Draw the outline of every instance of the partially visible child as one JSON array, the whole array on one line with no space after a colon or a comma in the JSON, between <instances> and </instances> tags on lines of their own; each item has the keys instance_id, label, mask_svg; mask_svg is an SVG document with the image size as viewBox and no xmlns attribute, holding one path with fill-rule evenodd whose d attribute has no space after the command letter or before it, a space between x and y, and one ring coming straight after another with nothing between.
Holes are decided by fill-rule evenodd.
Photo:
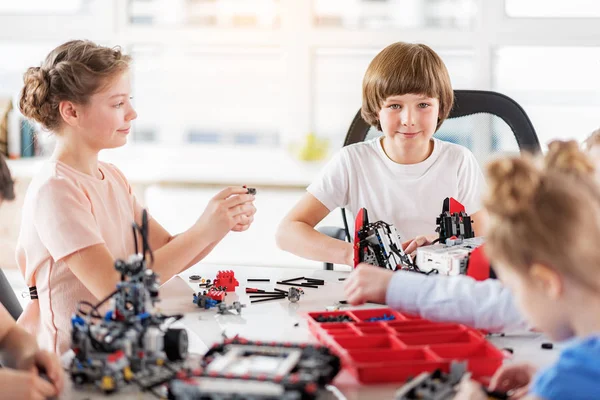
<instances>
[{"instance_id":1,"label":"partially visible child","mask_svg":"<svg viewBox=\"0 0 600 400\"><path fill-rule=\"evenodd\" d=\"M347 300L352 304L357 305L368 301L386 303L392 308L408 313L420 315L425 318L436 321L450 321L462 323L492 332L528 331L530 325L517 308L511 291L498 280L476 281L466 276L449 277L434 275L427 276L404 271L391 272L391 271L361 263L347 280L345 290ZM600 183L600 129L593 132L583 143L583 148L595 166L596 180ZM552 165L553 160L562 147L562 142L557 141L550 144L546 163ZM576 149L578 144L573 142L568 145Z\"/></svg>"},{"instance_id":2,"label":"partially visible child","mask_svg":"<svg viewBox=\"0 0 600 400\"><path fill-rule=\"evenodd\" d=\"M453 197L462 203L473 218L475 231L479 236L485 233L485 216L481 209L480 199L484 184L483 175L474 156L467 148L434 138L434 134L448 116L452 107L454 95L447 69L439 56L427 45L398 42L386 47L370 63L363 80L362 115L366 122L383 132L383 137L344 147L328 164L319 178L307 188L307 192L282 221L277 232L277 243L280 248L305 258L339 264L353 265L353 244L328 237L313 228L334 209L343 206L355 215L362 207L366 208L372 221L383 220L395 226L410 251L435 237L435 221L446 197Z\"/></svg>"},{"instance_id":3,"label":"partially visible child","mask_svg":"<svg viewBox=\"0 0 600 400\"><path fill-rule=\"evenodd\" d=\"M2 368L0 368L0 399L30 399L43 400L57 395L62 392L64 384L64 375L58 357L54 354L39 349L34 337L16 324L5 308L0 305L0 351ZM49 378L49 381L40 376L41 371Z\"/></svg>"},{"instance_id":4,"label":"partially visible child","mask_svg":"<svg viewBox=\"0 0 600 400\"><path fill-rule=\"evenodd\" d=\"M16 268L16 263L14 257L14 253L16 244L8 238L0 238L0 287L5 288L10 288L10 283L4 274L3 269ZM14 188L14 182L4 157L0 152L0 208L4 201L11 201L15 199ZM13 318L17 319L22 312L21 306L12 290L2 290L0 293L0 302Z\"/></svg>"},{"instance_id":5,"label":"partially visible child","mask_svg":"<svg viewBox=\"0 0 600 400\"><path fill-rule=\"evenodd\" d=\"M4 155L0 153L0 208L3 202L9 202L15 200L14 182L12 178L11 173L6 162ZM16 263L14 259L14 251L16 243L6 237L0 238L0 268L16 268ZM2 213L0 213L0 219L2 219Z\"/></svg>"},{"instance_id":6,"label":"partially visible child","mask_svg":"<svg viewBox=\"0 0 600 400\"><path fill-rule=\"evenodd\" d=\"M509 365L500 370L492 380L490 389L503 391L514 390L527 391L526 399L556 400L561 399L579 400L598 398L600 375L600 257L596 245L600 240L600 186L591 173L594 165L578 148L576 142L566 142L546 158L548 166L542 169L528 158L506 158L492 162L487 168L489 189L484 204L490 215L490 227L486 242L487 252L501 281L512 290L519 308L532 324L557 342L576 337L575 343L564 349L554 364L531 375L535 368L531 365ZM472 392L472 385L467 384L457 398L478 398Z\"/></svg>"},{"instance_id":7,"label":"partially visible child","mask_svg":"<svg viewBox=\"0 0 600 400\"><path fill-rule=\"evenodd\" d=\"M26 194L17 251L18 264L31 291L37 291L37 300L30 301L18 322L39 333L40 345L58 353L66 351L70 344L70 317L75 312L78 300L94 303L112 293L121 276L114 268L115 258L126 259L134 250L131 222L141 223L142 208L123 173L116 166L97 160L101 150L119 147L126 143L134 120L137 116L131 101L130 59L117 48L109 48L80 40L68 42L51 51L40 67L31 67L26 71L20 99L20 111L26 116L38 122L56 136L56 147L51 159L33 179ZM223 190L213 197L191 228L173 237L152 217L149 221L149 244L155 254L152 268L164 282L203 259L230 231L244 231L249 228L256 210L253 204L254 196L244 187L231 187Z\"/></svg>"}]
</instances>

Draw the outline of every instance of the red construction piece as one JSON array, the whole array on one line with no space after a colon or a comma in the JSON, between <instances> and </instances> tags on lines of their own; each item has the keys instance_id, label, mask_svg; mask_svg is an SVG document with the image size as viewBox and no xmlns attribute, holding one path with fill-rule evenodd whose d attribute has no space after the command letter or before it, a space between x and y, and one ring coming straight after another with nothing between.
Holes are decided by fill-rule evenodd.
<instances>
[{"instance_id":1,"label":"red construction piece","mask_svg":"<svg viewBox=\"0 0 600 400\"><path fill-rule=\"evenodd\" d=\"M221 290L217 290L216 288L210 288L205 295L212 299L220 302L224 301L225 295L226 297L226 292Z\"/></svg>"},{"instance_id":2,"label":"red construction piece","mask_svg":"<svg viewBox=\"0 0 600 400\"><path fill-rule=\"evenodd\" d=\"M231 292L235 291L235 287L240 286L234 275L234 273L231 269L226 271L219 271L215 280L213 283L213 286L218 287L224 287L226 292Z\"/></svg>"},{"instance_id":3,"label":"red construction piece","mask_svg":"<svg viewBox=\"0 0 600 400\"><path fill-rule=\"evenodd\" d=\"M485 244L475 249L469 254L469 258L467 266L467 275L477 280L482 281L490 278L491 266L489 261L484 252Z\"/></svg>"}]
</instances>

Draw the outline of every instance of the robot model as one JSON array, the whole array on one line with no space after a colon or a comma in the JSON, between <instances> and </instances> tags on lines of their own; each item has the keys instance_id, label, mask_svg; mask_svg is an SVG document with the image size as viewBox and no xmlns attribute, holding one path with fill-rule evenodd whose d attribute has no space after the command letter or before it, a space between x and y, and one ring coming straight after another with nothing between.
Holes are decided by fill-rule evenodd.
<instances>
[{"instance_id":1,"label":"robot model","mask_svg":"<svg viewBox=\"0 0 600 400\"><path fill-rule=\"evenodd\" d=\"M115 268L121 275L121 280L117 285L116 290L96 305L83 301L79 302L77 312L72 318L72 349L75 355L69 369L72 380L77 384L92 383L107 393L115 391L128 382L137 383L143 390L149 390L170 380L179 369L175 364L187 356L188 340L186 330L169 328L169 323L181 319L182 315L164 315L154 310L154 306L159 300L159 277L146 264L147 254L153 263L153 255L148 244L148 219L146 210L143 210L142 225L133 224L135 252L127 261L119 260L115 261ZM106 302L110 303L109 310L102 316L99 308ZM138 254L138 232L142 241L143 252Z\"/></svg>"},{"instance_id":2,"label":"robot model","mask_svg":"<svg viewBox=\"0 0 600 400\"><path fill-rule=\"evenodd\" d=\"M369 223L367 209L363 208L359 212L355 221L354 260L355 268L359 263L363 262L393 270L400 269L417 270L410 255L406 254L402 247L400 237L394 226L385 222L380 221Z\"/></svg>"},{"instance_id":3,"label":"robot model","mask_svg":"<svg viewBox=\"0 0 600 400\"><path fill-rule=\"evenodd\" d=\"M356 267L359 263L363 262L393 270L403 269L428 274L435 273L446 275L466 274L478 280L483 280L494 276L486 257L483 253L483 238L475 237L470 216L465 211L464 206L452 198L445 198L441 215L436 218L438 237L431 245L417 248L415 260L401 248L401 239L394 226L381 221L369 223L366 209L361 209L356 217L354 246L355 252L354 263Z\"/></svg>"}]
</instances>

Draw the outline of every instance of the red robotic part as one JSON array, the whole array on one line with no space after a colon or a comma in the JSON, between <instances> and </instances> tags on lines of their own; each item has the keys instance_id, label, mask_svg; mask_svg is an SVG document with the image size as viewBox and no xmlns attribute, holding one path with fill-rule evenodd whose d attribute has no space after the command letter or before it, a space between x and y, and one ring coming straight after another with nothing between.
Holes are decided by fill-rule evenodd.
<instances>
[{"instance_id":1,"label":"red robotic part","mask_svg":"<svg viewBox=\"0 0 600 400\"><path fill-rule=\"evenodd\" d=\"M225 295L226 297L226 292L221 290L218 290L214 288L210 288L206 293L206 296L216 301L220 302L224 301Z\"/></svg>"},{"instance_id":2,"label":"red robotic part","mask_svg":"<svg viewBox=\"0 0 600 400\"><path fill-rule=\"evenodd\" d=\"M215 280L213 283L213 286L218 287L224 287L227 292L231 292L235 291L235 287L240 286L234 275L234 273L231 269L226 271L219 271Z\"/></svg>"},{"instance_id":3,"label":"red robotic part","mask_svg":"<svg viewBox=\"0 0 600 400\"><path fill-rule=\"evenodd\" d=\"M446 198L444 201L443 208L443 212L446 211L452 214L456 213L465 212L465 208L461 203L454 199L455 198L449 197L451 198Z\"/></svg>"},{"instance_id":4,"label":"red robotic part","mask_svg":"<svg viewBox=\"0 0 600 400\"><path fill-rule=\"evenodd\" d=\"M361 249L359 244L361 239L358 236L359 232L368 224L368 216L366 208L361 208L358 213L355 220L354 243L354 268L356 268L361 261L360 253L362 249Z\"/></svg>"},{"instance_id":5,"label":"red robotic part","mask_svg":"<svg viewBox=\"0 0 600 400\"><path fill-rule=\"evenodd\" d=\"M470 252L467 266L467 270L466 274L476 280L482 281L490 278L491 266L489 261L485 254L484 249L484 245L482 245Z\"/></svg>"}]
</instances>

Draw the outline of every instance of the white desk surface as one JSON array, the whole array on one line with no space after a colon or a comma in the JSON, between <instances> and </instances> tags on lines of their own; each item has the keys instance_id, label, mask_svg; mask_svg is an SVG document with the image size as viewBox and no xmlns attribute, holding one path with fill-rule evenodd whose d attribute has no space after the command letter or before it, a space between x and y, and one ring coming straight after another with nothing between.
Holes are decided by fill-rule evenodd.
<instances>
[{"instance_id":1,"label":"white desk surface","mask_svg":"<svg viewBox=\"0 0 600 400\"><path fill-rule=\"evenodd\" d=\"M164 313L185 313L185 317L177 323L186 327L190 341L190 353L202 353L215 342L221 341L223 331L230 338L237 334L249 340L307 342L318 343L310 333L303 313L314 311L325 311L325 307L344 299L343 284L338 278L347 276L348 272L281 268L257 267L231 267L240 285L234 293L229 293L226 298L227 304L237 300L248 306L242 310L242 316L217 314L215 310L200 310L192 302L192 292L198 291L197 284L189 281L188 276L196 274L212 280L223 266L199 264L163 285L161 293L161 307ZM305 276L324 279L326 283L318 289L307 288L299 303L291 303L287 300L280 300L251 304L245 291L246 287L273 289L276 280L295 278L300 276ZM557 357L560 346L555 346L553 350L544 350L539 346L546 340L539 334L524 333L519 335L495 336L490 339L498 348L510 347L514 350L513 361L529 361L542 366L550 364ZM348 372L342 372L333 383L347 399L391 399L401 384L371 385L360 385ZM107 397L100 393L75 389L68 384L64 394L61 398L68 399L156 399L153 395L136 391L133 385ZM270 278L272 282L247 282L246 278ZM330 392L324 393L323 398L335 398ZM370 304L361 308L372 308L378 306Z\"/></svg>"}]
</instances>

